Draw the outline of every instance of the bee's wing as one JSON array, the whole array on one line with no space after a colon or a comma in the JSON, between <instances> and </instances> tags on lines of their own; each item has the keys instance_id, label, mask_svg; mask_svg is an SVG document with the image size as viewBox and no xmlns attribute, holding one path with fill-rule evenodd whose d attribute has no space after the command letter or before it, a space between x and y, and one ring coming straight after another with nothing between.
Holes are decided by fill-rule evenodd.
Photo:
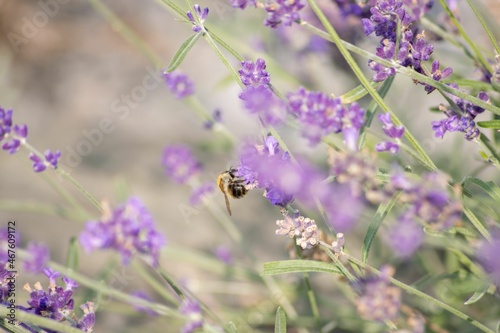
<instances>
[{"instance_id":1,"label":"bee's wing","mask_svg":"<svg viewBox=\"0 0 500 333\"><path fill-rule=\"evenodd\" d=\"M225 200L227 210L230 216L232 215L232 214L229 201L228 197L225 191L224 193L223 191Z\"/></svg>"}]
</instances>

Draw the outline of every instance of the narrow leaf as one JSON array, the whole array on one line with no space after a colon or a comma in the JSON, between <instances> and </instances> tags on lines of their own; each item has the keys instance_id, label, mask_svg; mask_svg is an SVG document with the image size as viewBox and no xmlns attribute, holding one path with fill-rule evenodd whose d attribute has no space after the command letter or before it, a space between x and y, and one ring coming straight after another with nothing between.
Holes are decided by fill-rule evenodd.
<instances>
[{"instance_id":1,"label":"narrow leaf","mask_svg":"<svg viewBox=\"0 0 500 333\"><path fill-rule=\"evenodd\" d=\"M376 213L369 226L363 242L362 249L362 261L366 263L367 261L370 249L377 232L383 221L395 204L399 196L400 192L395 193L390 202L386 205L380 205L378 208Z\"/></svg>"},{"instance_id":2,"label":"narrow leaf","mask_svg":"<svg viewBox=\"0 0 500 333\"><path fill-rule=\"evenodd\" d=\"M360 85L340 96L341 102L345 104L351 103L357 101L369 93L363 85ZM379 84L375 82L371 82L373 87L375 87Z\"/></svg>"},{"instance_id":3,"label":"narrow leaf","mask_svg":"<svg viewBox=\"0 0 500 333\"><path fill-rule=\"evenodd\" d=\"M471 297L463 304L468 305L478 302L476 301L478 301L485 295L489 288L489 286L490 285L486 284L477 289Z\"/></svg>"},{"instance_id":4,"label":"narrow leaf","mask_svg":"<svg viewBox=\"0 0 500 333\"><path fill-rule=\"evenodd\" d=\"M286 333L286 315L284 311L281 307L278 307L276 314L275 327L274 333Z\"/></svg>"},{"instance_id":5,"label":"narrow leaf","mask_svg":"<svg viewBox=\"0 0 500 333\"><path fill-rule=\"evenodd\" d=\"M177 68L182 62L190 50L196 43L201 35L201 33L197 33L192 35L183 42L178 50L173 57L166 71L167 72L171 72Z\"/></svg>"},{"instance_id":6,"label":"narrow leaf","mask_svg":"<svg viewBox=\"0 0 500 333\"><path fill-rule=\"evenodd\" d=\"M477 125L480 127L485 128L500 129L500 120L492 120L488 121L481 121L477 122Z\"/></svg>"},{"instance_id":7,"label":"narrow leaf","mask_svg":"<svg viewBox=\"0 0 500 333\"><path fill-rule=\"evenodd\" d=\"M319 272L341 274L340 270L331 263L322 262L309 260L288 260L284 261L280 261L264 263L263 267L264 271L263 271L262 275L271 275L292 273L305 272Z\"/></svg>"},{"instance_id":8,"label":"narrow leaf","mask_svg":"<svg viewBox=\"0 0 500 333\"><path fill-rule=\"evenodd\" d=\"M467 177L463 182L463 187L465 188L468 183L471 183L478 186L482 189L489 195L497 202L500 202L500 189L496 184L491 181L486 182L478 178L472 177Z\"/></svg>"},{"instance_id":9,"label":"narrow leaf","mask_svg":"<svg viewBox=\"0 0 500 333\"><path fill-rule=\"evenodd\" d=\"M79 251L78 241L77 243L76 237L72 237L71 239L66 257L66 267L67 267L75 271L79 270L78 269L79 255L78 249Z\"/></svg>"}]
</instances>

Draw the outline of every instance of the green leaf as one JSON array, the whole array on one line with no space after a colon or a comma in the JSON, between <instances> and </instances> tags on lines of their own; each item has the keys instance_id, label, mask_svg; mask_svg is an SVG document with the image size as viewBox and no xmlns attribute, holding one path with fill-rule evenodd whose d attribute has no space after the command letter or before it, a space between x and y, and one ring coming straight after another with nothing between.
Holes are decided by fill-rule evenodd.
<instances>
[{"instance_id":1,"label":"green leaf","mask_svg":"<svg viewBox=\"0 0 500 333\"><path fill-rule=\"evenodd\" d=\"M278 307L276 314L275 327L274 333L286 333L286 315L284 311L281 307Z\"/></svg>"},{"instance_id":2,"label":"green leaf","mask_svg":"<svg viewBox=\"0 0 500 333\"><path fill-rule=\"evenodd\" d=\"M366 263L368 258L369 252L374 239L379 228L387 215L393 207L397 200L400 194L400 192L395 193L390 202L386 205L380 205L378 208L376 213L369 226L362 245L362 261Z\"/></svg>"},{"instance_id":3,"label":"green leaf","mask_svg":"<svg viewBox=\"0 0 500 333\"><path fill-rule=\"evenodd\" d=\"M489 285L487 284L480 286L468 300L463 304L468 305L478 302L476 301L478 301L485 295L489 288Z\"/></svg>"},{"instance_id":4,"label":"green leaf","mask_svg":"<svg viewBox=\"0 0 500 333\"><path fill-rule=\"evenodd\" d=\"M471 183L478 186L482 189L489 195L490 195L495 202L500 202L500 189L496 184L491 181L486 182L478 178L472 177L468 177L462 182L464 189L468 183Z\"/></svg>"},{"instance_id":5,"label":"green leaf","mask_svg":"<svg viewBox=\"0 0 500 333\"><path fill-rule=\"evenodd\" d=\"M305 272L319 272L341 274L340 270L336 266L331 263L309 260L286 260L284 261L279 261L264 263L263 267L264 269L262 275L271 275L292 273Z\"/></svg>"},{"instance_id":6,"label":"green leaf","mask_svg":"<svg viewBox=\"0 0 500 333\"><path fill-rule=\"evenodd\" d=\"M176 283L169 277L167 273L162 270L159 270L160 274L164 279L170 286L178 296L184 300L186 298L180 287L178 287Z\"/></svg>"},{"instance_id":7,"label":"green leaf","mask_svg":"<svg viewBox=\"0 0 500 333\"><path fill-rule=\"evenodd\" d=\"M500 129L500 120L491 120L489 121L480 121L476 123L479 127L485 128Z\"/></svg>"},{"instance_id":8,"label":"green leaf","mask_svg":"<svg viewBox=\"0 0 500 333\"><path fill-rule=\"evenodd\" d=\"M369 93L363 85L358 85L358 86L344 94L340 96L341 101L343 104L347 104L352 103L360 99ZM376 82L371 82L371 83L373 87L377 87L378 83Z\"/></svg>"},{"instance_id":9,"label":"green leaf","mask_svg":"<svg viewBox=\"0 0 500 333\"><path fill-rule=\"evenodd\" d=\"M71 237L70 242L68 250L66 257L66 267L67 267L75 271L79 270L78 269L79 255L79 246L76 237Z\"/></svg>"},{"instance_id":10,"label":"green leaf","mask_svg":"<svg viewBox=\"0 0 500 333\"><path fill-rule=\"evenodd\" d=\"M178 50L173 57L166 71L167 72L171 72L177 68L182 62L190 50L196 43L202 34L201 32L193 35L192 35L184 41Z\"/></svg>"}]
</instances>

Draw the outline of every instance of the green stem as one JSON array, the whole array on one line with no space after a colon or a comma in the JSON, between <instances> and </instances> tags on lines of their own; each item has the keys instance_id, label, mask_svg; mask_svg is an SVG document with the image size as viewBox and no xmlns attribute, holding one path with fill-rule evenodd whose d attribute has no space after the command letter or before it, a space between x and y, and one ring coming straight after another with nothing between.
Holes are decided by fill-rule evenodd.
<instances>
[{"instance_id":1,"label":"green stem","mask_svg":"<svg viewBox=\"0 0 500 333\"><path fill-rule=\"evenodd\" d=\"M492 44L495 49L497 54L500 54L500 46L498 42L495 38L491 30L488 26L486 22L474 4L471 0L467 0L468 3L471 8L480 22L483 28L487 34Z\"/></svg>"},{"instance_id":2,"label":"green stem","mask_svg":"<svg viewBox=\"0 0 500 333\"><path fill-rule=\"evenodd\" d=\"M128 42L135 46L145 57L147 59L157 67L161 64L161 60L147 44L143 42L143 41L139 35L128 27L121 19L99 0L88 0L90 4L98 13L102 15L115 31L125 38Z\"/></svg>"},{"instance_id":3,"label":"green stem","mask_svg":"<svg viewBox=\"0 0 500 333\"><path fill-rule=\"evenodd\" d=\"M492 74L492 70L491 66L484 57L475 44L468 35L463 28L459 21L458 21L446 2L445 0L439 0L441 5L461 35L469 45L476 55L478 62L486 69Z\"/></svg>"},{"instance_id":4,"label":"green stem","mask_svg":"<svg viewBox=\"0 0 500 333\"><path fill-rule=\"evenodd\" d=\"M312 287L309 276L307 273L303 273L306 284L307 290L307 294L309 299L312 312L315 319L318 331L320 333L322 332L322 325L318 306L314 292L312 288Z\"/></svg>"},{"instance_id":5,"label":"green stem","mask_svg":"<svg viewBox=\"0 0 500 333\"><path fill-rule=\"evenodd\" d=\"M44 317L26 312L16 308L15 315L15 319L18 321L26 324L30 324L57 332L68 333L82 333L82 330L68 325L67 323L61 322L55 320L50 318ZM6 322L10 319L6 315L11 314L10 310L4 305L0 305L0 318L5 318L4 325L6 325L6 328L12 327L13 332L17 332L17 326L11 325Z\"/></svg>"},{"instance_id":6,"label":"green stem","mask_svg":"<svg viewBox=\"0 0 500 333\"><path fill-rule=\"evenodd\" d=\"M56 171L62 176L72 183L93 205L102 213L103 209L98 200L93 197L82 185L67 172L61 168L57 168Z\"/></svg>"},{"instance_id":7,"label":"green stem","mask_svg":"<svg viewBox=\"0 0 500 333\"><path fill-rule=\"evenodd\" d=\"M482 331L488 333L496 333L492 330L481 323L471 318L470 316L441 301L418 290L391 277L389 281L396 286L404 290L408 293L416 296L443 309L448 311L458 317L468 322ZM373 272L378 275L382 274L380 271L365 263L347 254L343 253L343 254L347 259L364 268Z\"/></svg>"}]
</instances>

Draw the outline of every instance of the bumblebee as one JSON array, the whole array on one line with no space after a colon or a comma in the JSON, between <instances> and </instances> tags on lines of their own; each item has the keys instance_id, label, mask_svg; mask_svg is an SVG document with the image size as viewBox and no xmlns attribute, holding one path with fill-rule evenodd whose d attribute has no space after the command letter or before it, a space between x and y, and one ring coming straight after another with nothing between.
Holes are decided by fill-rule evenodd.
<instances>
[{"instance_id":1,"label":"bumblebee","mask_svg":"<svg viewBox=\"0 0 500 333\"><path fill-rule=\"evenodd\" d=\"M244 183L244 179L236 176L236 168L230 168L230 169L219 174L217 182L220 189L223 193L225 198L226 207L229 215L232 215L228 196L237 199L244 197L248 191Z\"/></svg>"}]
</instances>

